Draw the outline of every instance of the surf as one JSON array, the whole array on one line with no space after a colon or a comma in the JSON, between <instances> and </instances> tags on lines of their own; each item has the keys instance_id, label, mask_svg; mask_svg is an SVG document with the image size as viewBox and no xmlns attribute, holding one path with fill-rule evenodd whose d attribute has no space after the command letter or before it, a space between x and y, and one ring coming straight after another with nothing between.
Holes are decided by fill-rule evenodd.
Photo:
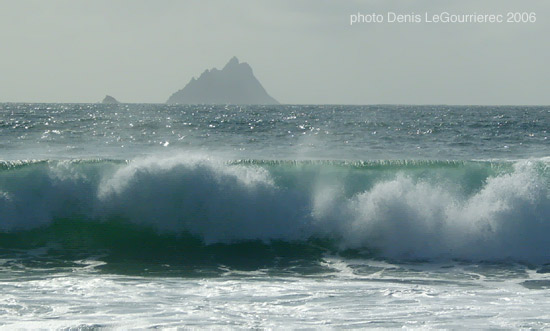
<instances>
[{"instance_id":1,"label":"surf","mask_svg":"<svg viewBox=\"0 0 550 331\"><path fill-rule=\"evenodd\" d=\"M89 246L79 246L78 252L94 251L98 248L129 255L138 246L147 252L149 242L172 238L175 247L184 247L187 241L194 247L225 247L254 243L270 251L275 243L284 243L293 249L304 251L316 246L312 259L318 259L318 253L367 252L367 256L402 260L421 259L438 260L461 259L472 261L523 261L531 263L550 263L550 172L547 159L513 161L444 161L430 160L332 161L264 160L223 160L211 155L182 155L129 160L41 160L2 162L0 168L0 246L12 250L14 241L27 248L50 245L70 249L75 242L94 242ZM160 249L151 248L151 256L163 256L171 251L162 245ZM123 249L97 238L109 238L114 242L126 242L130 246ZM181 259L188 258L197 250L177 250Z\"/></svg>"}]
</instances>

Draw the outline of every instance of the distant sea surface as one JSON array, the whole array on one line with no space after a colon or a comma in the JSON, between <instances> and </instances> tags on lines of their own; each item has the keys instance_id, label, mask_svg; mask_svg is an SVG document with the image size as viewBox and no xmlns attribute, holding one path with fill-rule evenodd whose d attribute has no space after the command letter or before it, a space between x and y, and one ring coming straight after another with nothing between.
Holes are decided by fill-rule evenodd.
<instances>
[{"instance_id":1,"label":"distant sea surface","mask_svg":"<svg viewBox=\"0 0 550 331\"><path fill-rule=\"evenodd\" d=\"M0 328L172 328L353 328L376 327L490 328L543 328L550 326L550 107L282 105L278 106L178 106L151 104L30 104L0 103Z\"/></svg>"}]
</instances>

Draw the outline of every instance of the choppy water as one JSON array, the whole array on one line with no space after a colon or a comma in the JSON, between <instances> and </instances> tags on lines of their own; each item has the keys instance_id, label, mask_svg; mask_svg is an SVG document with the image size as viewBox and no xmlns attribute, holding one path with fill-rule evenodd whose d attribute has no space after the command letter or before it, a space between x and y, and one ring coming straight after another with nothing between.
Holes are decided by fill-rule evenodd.
<instances>
[{"instance_id":1,"label":"choppy water","mask_svg":"<svg viewBox=\"0 0 550 331\"><path fill-rule=\"evenodd\" d=\"M258 106L254 107L232 106L180 106L131 104L123 105L77 104L1 104L0 109L0 144L3 159L111 158L124 159L167 151L168 153L195 150L222 153L229 158L274 159L330 159L375 160L398 159L436 159L465 160L490 158L507 159L547 157L550 116L549 107L416 106Z\"/></svg>"},{"instance_id":2,"label":"choppy water","mask_svg":"<svg viewBox=\"0 0 550 331\"><path fill-rule=\"evenodd\" d=\"M190 106L66 104L0 104L0 229L0 327L218 327L502 327L549 327L548 291L550 284L550 177L550 107L346 106Z\"/></svg>"}]
</instances>

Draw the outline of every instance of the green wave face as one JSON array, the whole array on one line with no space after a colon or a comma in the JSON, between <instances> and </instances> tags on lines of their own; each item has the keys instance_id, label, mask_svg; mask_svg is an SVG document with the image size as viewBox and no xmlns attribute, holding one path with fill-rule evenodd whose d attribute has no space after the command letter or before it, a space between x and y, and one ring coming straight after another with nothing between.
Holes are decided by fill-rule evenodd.
<instances>
[{"instance_id":1,"label":"green wave face","mask_svg":"<svg viewBox=\"0 0 550 331\"><path fill-rule=\"evenodd\" d=\"M266 269L273 275L282 275L297 274L303 275L320 273L328 270L321 264L324 254L337 252L334 242L328 239L313 239L289 242L281 240L268 241L250 240L240 242L207 244L200 238L185 232L176 234L160 233L153 228L136 225L123 220L112 220L104 222L91 221L83 219L60 219L38 229L5 233L0 233L0 258L14 261L18 263L5 263L4 267L51 271L56 269L60 272L78 266L85 266L88 259L101 261L105 263L95 268L102 272L134 275L191 277L218 276L230 270L248 271ZM349 250L346 254L354 253Z\"/></svg>"}]
</instances>

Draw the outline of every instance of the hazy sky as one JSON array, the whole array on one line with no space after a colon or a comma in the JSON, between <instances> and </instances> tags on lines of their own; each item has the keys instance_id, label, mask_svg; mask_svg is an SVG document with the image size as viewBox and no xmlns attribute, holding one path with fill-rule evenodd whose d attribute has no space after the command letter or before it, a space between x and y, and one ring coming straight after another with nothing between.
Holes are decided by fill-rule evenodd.
<instances>
[{"instance_id":1,"label":"hazy sky","mask_svg":"<svg viewBox=\"0 0 550 331\"><path fill-rule=\"evenodd\" d=\"M88 0L0 0L0 102L98 102L108 93L123 102L165 102L169 96L207 68L221 67L234 55L252 66L257 77L269 93L282 103L407 104L550 104L550 1L546 0L330 0L229 0L223 1L195 0ZM391 23L350 25L350 14L375 12L386 16L388 11L406 14L470 13L503 14L512 11L536 13L536 23L473 23L465 24Z\"/></svg>"}]
</instances>

